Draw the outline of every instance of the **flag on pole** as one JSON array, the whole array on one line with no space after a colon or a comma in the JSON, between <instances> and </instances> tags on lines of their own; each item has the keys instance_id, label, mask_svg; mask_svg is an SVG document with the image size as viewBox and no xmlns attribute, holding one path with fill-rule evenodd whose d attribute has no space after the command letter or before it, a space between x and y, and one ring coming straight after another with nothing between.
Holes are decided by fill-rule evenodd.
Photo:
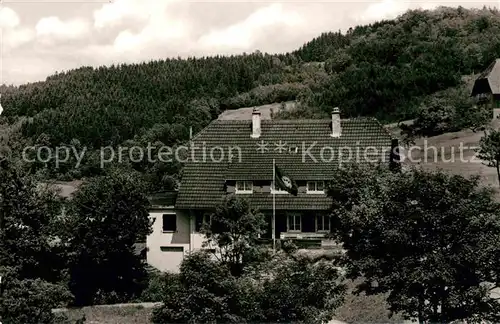
<instances>
[{"instance_id":1,"label":"flag on pole","mask_svg":"<svg viewBox=\"0 0 500 324\"><path fill-rule=\"evenodd\" d=\"M273 206L272 225L272 235L273 247L273 251L276 251L276 246L275 227L276 216L275 213L275 191L273 191ZM275 159L273 159L273 182L275 181L276 175L276 170Z\"/></svg>"},{"instance_id":2,"label":"flag on pole","mask_svg":"<svg viewBox=\"0 0 500 324\"><path fill-rule=\"evenodd\" d=\"M288 192L295 196L297 196L298 190L298 188L294 180L290 177L283 173L283 171L276 165L275 164L274 176L275 174L274 178L275 188L279 188Z\"/></svg>"}]
</instances>

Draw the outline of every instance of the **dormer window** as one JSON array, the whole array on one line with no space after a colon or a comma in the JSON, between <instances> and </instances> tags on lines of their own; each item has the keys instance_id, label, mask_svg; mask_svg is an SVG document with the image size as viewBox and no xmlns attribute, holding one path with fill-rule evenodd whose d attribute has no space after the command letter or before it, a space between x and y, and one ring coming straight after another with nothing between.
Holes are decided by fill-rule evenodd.
<instances>
[{"instance_id":1,"label":"dormer window","mask_svg":"<svg viewBox=\"0 0 500 324\"><path fill-rule=\"evenodd\" d=\"M253 182L251 181L238 181L236 182L235 193L238 194L249 194L253 193Z\"/></svg>"},{"instance_id":2,"label":"dormer window","mask_svg":"<svg viewBox=\"0 0 500 324\"><path fill-rule=\"evenodd\" d=\"M308 181L307 184L307 193L310 194L324 194L325 192L325 186L324 181Z\"/></svg>"}]
</instances>

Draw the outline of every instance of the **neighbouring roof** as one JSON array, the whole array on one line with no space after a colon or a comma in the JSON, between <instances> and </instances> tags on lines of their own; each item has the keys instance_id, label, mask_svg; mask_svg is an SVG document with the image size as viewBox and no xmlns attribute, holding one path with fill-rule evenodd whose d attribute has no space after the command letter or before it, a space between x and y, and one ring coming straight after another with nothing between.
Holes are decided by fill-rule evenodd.
<instances>
[{"instance_id":1,"label":"neighbouring roof","mask_svg":"<svg viewBox=\"0 0 500 324\"><path fill-rule=\"evenodd\" d=\"M500 94L500 59L496 59L486 70L482 72L476 80L474 84L471 96L474 96L478 94L485 93Z\"/></svg>"},{"instance_id":2,"label":"neighbouring roof","mask_svg":"<svg viewBox=\"0 0 500 324\"><path fill-rule=\"evenodd\" d=\"M338 153L342 147L345 157L349 148L354 156L357 150L361 151L370 146L387 153L384 157L385 161L389 162L392 137L375 118L358 118L341 120L342 136L338 138L331 138L331 120L261 120L261 137L256 139L251 138L252 122L248 120L215 120L191 140L193 147L199 147L192 152L197 162L191 161L185 162L182 179L176 203L176 209L203 209L215 207L226 193L225 185L227 181L238 180L273 180L273 158L283 172L295 180L327 180L332 178L339 165ZM330 208L331 199L321 195L298 194L298 196L286 195L276 195L276 209L316 210ZM264 210L272 209L272 196L268 193L245 195L254 207ZM281 142L289 146L298 147L298 153L288 151L279 153L276 146ZM215 158L219 158L221 147L225 154L224 161L217 163L210 158L210 151L215 147L219 147L213 154ZM306 155L303 161L303 153L314 143L313 148L309 151L316 159L316 163ZM325 159L329 159L332 149L335 156L331 162L321 161L321 151L322 147ZM264 153L258 150L258 143L267 143L269 150ZM234 156L233 161L229 162L228 155L230 146ZM242 150L240 155L235 148L238 147ZM203 163L203 151L206 158ZM241 155L241 162L237 159Z\"/></svg>"},{"instance_id":3,"label":"neighbouring roof","mask_svg":"<svg viewBox=\"0 0 500 324\"><path fill-rule=\"evenodd\" d=\"M77 180L69 182L58 181L47 183L40 183L41 186L48 186L53 189L57 191L60 197L65 198L71 198L75 192L76 192L83 182L84 181Z\"/></svg>"}]
</instances>

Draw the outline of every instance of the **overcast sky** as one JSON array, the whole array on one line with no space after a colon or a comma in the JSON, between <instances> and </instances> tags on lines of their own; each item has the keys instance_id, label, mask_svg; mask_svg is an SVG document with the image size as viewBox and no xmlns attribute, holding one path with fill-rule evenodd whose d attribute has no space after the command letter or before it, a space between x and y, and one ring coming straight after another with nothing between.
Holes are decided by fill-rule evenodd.
<instances>
[{"instance_id":1,"label":"overcast sky","mask_svg":"<svg viewBox=\"0 0 500 324\"><path fill-rule=\"evenodd\" d=\"M88 65L95 66L126 62L138 62L169 57L240 53L258 50L271 53L288 51L298 48L305 42L325 31L345 30L358 24L363 24L386 18L393 18L411 8L432 8L438 5L473 7L498 6L499 0L489 2L481 1L471 2L412 0L408 1L386 0L362 1L358 0L332 1L230 1L128 0L115 0L110 3L105 0L54 0L50 1L0 0L0 20L2 53L0 83L17 84L42 80L52 73Z\"/></svg>"}]
</instances>

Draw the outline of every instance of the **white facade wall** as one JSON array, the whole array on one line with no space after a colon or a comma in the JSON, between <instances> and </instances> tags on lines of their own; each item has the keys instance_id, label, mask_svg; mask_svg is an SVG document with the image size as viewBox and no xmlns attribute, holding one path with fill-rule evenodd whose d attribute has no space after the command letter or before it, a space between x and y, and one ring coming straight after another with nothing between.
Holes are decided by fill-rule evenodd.
<instances>
[{"instance_id":1,"label":"white facade wall","mask_svg":"<svg viewBox=\"0 0 500 324\"><path fill-rule=\"evenodd\" d=\"M196 220L195 215L183 210L175 210L173 206L158 208L150 210L150 218L154 220L152 233L148 236L146 241L147 249L147 263L161 271L167 272L178 273L180 265L184 257L190 253L202 249L205 238L203 234L196 232ZM328 239L322 239L325 233L282 233L284 237L295 238L301 236L321 239L321 250L338 250L338 245L334 242ZM176 231L163 231L163 215L175 216L176 222Z\"/></svg>"},{"instance_id":2,"label":"white facade wall","mask_svg":"<svg viewBox=\"0 0 500 324\"><path fill-rule=\"evenodd\" d=\"M493 111L493 119L496 120L499 118L500 118L500 108L494 108Z\"/></svg>"},{"instance_id":3,"label":"white facade wall","mask_svg":"<svg viewBox=\"0 0 500 324\"><path fill-rule=\"evenodd\" d=\"M154 209L150 211L150 218L154 219L153 228L153 232L147 238L147 263L161 271L175 272L179 272L179 267L183 259L189 252L201 249L205 237L201 234L195 232L195 217L184 211L175 211L172 206L168 207ZM176 232L167 231L163 232L163 214L170 215L175 215L176 219Z\"/></svg>"}]
</instances>

